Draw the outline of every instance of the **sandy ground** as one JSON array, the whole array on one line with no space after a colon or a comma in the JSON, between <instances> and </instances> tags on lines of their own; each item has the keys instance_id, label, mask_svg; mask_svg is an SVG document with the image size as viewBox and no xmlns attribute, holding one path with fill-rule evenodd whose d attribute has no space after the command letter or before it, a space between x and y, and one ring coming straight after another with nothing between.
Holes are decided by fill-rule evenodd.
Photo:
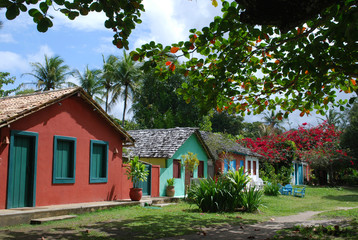
<instances>
[{"instance_id":1,"label":"sandy ground","mask_svg":"<svg viewBox=\"0 0 358 240\"><path fill-rule=\"evenodd\" d=\"M342 226L348 223L343 219L333 219L313 220L312 217L323 212L321 211L308 211L294 215L282 217L273 218L269 221L264 222L251 225L235 225L237 226L227 225L216 228L204 228L196 234L176 237L168 238L164 238L161 240L192 240L199 239L216 240L220 239L235 240L249 239L262 240L267 240L273 237L278 230L286 228L290 228L296 225L312 226L313 225L338 225ZM344 209L350 209L349 207Z\"/></svg>"}]
</instances>

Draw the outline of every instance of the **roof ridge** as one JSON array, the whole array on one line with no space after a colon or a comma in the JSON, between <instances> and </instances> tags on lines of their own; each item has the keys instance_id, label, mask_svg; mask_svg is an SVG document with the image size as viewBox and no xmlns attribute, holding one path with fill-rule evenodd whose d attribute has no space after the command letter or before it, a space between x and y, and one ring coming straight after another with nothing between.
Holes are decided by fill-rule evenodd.
<instances>
[{"instance_id":1,"label":"roof ridge","mask_svg":"<svg viewBox=\"0 0 358 240\"><path fill-rule=\"evenodd\" d=\"M63 91L69 90L71 89L76 90L80 88L81 87L71 87L67 88L59 89L43 91L39 91L32 93L23 94L17 95L12 96L0 97L0 100L7 99L18 98L31 96L44 94L49 93Z\"/></svg>"},{"instance_id":2,"label":"roof ridge","mask_svg":"<svg viewBox=\"0 0 358 240\"><path fill-rule=\"evenodd\" d=\"M129 131L164 131L175 130L186 129L199 130L199 128L197 127L177 127L173 128L166 128L150 129L144 129L128 130Z\"/></svg>"}]
</instances>

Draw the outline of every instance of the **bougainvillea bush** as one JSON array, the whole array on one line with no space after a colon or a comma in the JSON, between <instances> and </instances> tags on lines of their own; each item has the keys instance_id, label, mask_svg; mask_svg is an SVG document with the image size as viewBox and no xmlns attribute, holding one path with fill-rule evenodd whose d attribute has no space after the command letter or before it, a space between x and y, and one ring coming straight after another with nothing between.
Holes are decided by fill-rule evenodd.
<instances>
[{"instance_id":1,"label":"bougainvillea bush","mask_svg":"<svg viewBox=\"0 0 358 240\"><path fill-rule=\"evenodd\" d=\"M270 163L275 167L276 175L281 167L285 167L292 166L292 161L302 161L307 162L317 176L320 183L325 183L324 179L327 173L329 174L331 181L335 181L339 175L338 172L345 168L352 167L355 163L348 155L346 150L342 149L340 145L340 140L341 132L339 131L332 125L327 124L327 122L323 122L319 126L311 127L305 123L300 126L297 130L292 130L276 135L265 136L261 138L253 139L248 138L240 140L240 143L251 149L252 151L262 155L262 160Z\"/></svg>"}]
</instances>

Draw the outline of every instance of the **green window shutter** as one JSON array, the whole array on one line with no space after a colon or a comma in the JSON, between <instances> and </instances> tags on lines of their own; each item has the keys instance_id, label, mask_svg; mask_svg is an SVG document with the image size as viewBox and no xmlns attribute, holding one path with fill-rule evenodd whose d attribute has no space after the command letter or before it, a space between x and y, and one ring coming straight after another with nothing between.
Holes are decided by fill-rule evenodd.
<instances>
[{"instance_id":1,"label":"green window shutter","mask_svg":"<svg viewBox=\"0 0 358 240\"><path fill-rule=\"evenodd\" d=\"M75 175L76 153L76 138L70 137L58 136L54 136L54 151L53 174L53 184L71 183L75 183Z\"/></svg>"},{"instance_id":2,"label":"green window shutter","mask_svg":"<svg viewBox=\"0 0 358 240\"><path fill-rule=\"evenodd\" d=\"M91 140L91 146L90 167L90 183L100 183L107 182L108 180L108 151L109 147L108 146L108 142L96 140Z\"/></svg>"}]
</instances>

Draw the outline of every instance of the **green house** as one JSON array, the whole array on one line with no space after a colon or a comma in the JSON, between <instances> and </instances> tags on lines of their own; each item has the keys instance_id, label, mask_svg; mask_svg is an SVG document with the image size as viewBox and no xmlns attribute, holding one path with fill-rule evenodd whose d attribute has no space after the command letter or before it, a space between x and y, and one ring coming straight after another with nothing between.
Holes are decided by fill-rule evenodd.
<instances>
[{"instance_id":1,"label":"green house","mask_svg":"<svg viewBox=\"0 0 358 240\"><path fill-rule=\"evenodd\" d=\"M165 196L166 194L167 179L171 178L175 178L175 197L183 197L185 193L185 185L194 179L208 177L208 172L213 170L212 156L200 133L198 128L173 128L169 129L151 129L127 131L135 140L135 146L128 149L131 156L139 156L141 160L156 165L160 165L159 196ZM182 158L182 156L188 154L190 152L196 154L199 161L199 166L191 173L185 169Z\"/></svg>"}]
</instances>

